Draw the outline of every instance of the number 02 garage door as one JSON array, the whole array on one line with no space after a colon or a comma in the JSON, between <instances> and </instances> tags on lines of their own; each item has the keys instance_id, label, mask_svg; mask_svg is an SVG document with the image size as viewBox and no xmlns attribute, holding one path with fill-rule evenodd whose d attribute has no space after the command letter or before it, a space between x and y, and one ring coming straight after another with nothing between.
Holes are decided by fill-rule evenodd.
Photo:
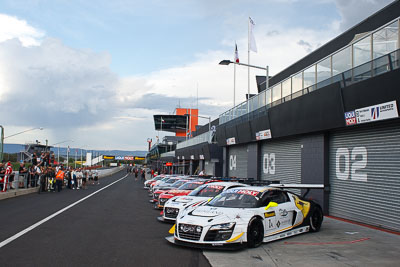
<instances>
[{"instance_id":1,"label":"number 02 garage door","mask_svg":"<svg viewBox=\"0 0 400 267\"><path fill-rule=\"evenodd\" d=\"M351 129L341 132L332 133L330 139L330 178L331 190L329 207L330 215L344 218L399 231L400 225L400 123L385 126Z\"/></svg>"}]
</instances>

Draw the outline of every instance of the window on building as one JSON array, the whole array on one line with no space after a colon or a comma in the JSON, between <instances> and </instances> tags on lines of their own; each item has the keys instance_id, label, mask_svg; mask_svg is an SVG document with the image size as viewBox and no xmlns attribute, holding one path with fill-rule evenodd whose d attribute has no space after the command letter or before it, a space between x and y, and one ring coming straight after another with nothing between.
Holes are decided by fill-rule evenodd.
<instances>
[{"instance_id":1,"label":"window on building","mask_svg":"<svg viewBox=\"0 0 400 267\"><path fill-rule=\"evenodd\" d=\"M290 78L286 80L282 83L282 98L287 97L285 96L291 95L291 80Z\"/></svg>"},{"instance_id":2,"label":"window on building","mask_svg":"<svg viewBox=\"0 0 400 267\"><path fill-rule=\"evenodd\" d=\"M314 85L316 82L316 76L315 78L316 70L316 65L313 65L305 70L304 71L304 88L308 87L309 86Z\"/></svg>"},{"instance_id":3,"label":"window on building","mask_svg":"<svg viewBox=\"0 0 400 267\"><path fill-rule=\"evenodd\" d=\"M317 83L318 83L325 80L330 78L331 76L331 58L329 57L325 59L317 64Z\"/></svg>"},{"instance_id":4,"label":"window on building","mask_svg":"<svg viewBox=\"0 0 400 267\"><path fill-rule=\"evenodd\" d=\"M338 74L348 70L351 69L352 64L351 63L351 52L350 47L347 47L332 56L332 75L334 76Z\"/></svg>"},{"instance_id":5,"label":"window on building","mask_svg":"<svg viewBox=\"0 0 400 267\"><path fill-rule=\"evenodd\" d=\"M281 83L280 83L276 85L272 88L272 102L276 101L280 99L281 99Z\"/></svg>"},{"instance_id":6,"label":"window on building","mask_svg":"<svg viewBox=\"0 0 400 267\"><path fill-rule=\"evenodd\" d=\"M373 34L373 59L380 57L396 50L399 48L398 40L399 36L399 28L398 21L395 22L378 31Z\"/></svg>"},{"instance_id":7,"label":"window on building","mask_svg":"<svg viewBox=\"0 0 400 267\"><path fill-rule=\"evenodd\" d=\"M294 93L303 89L303 73L301 72L292 77L292 93Z\"/></svg>"},{"instance_id":8,"label":"window on building","mask_svg":"<svg viewBox=\"0 0 400 267\"><path fill-rule=\"evenodd\" d=\"M372 60L371 57L371 35L368 35L368 36L364 38L353 44L353 67L356 67Z\"/></svg>"}]
</instances>

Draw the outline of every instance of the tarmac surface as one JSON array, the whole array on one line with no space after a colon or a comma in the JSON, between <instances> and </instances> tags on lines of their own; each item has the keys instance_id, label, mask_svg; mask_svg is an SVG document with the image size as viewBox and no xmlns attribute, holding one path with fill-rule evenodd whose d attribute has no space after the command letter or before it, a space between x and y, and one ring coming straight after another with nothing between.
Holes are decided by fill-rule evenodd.
<instances>
[{"instance_id":1,"label":"tarmac surface","mask_svg":"<svg viewBox=\"0 0 400 267\"><path fill-rule=\"evenodd\" d=\"M163 238L167 235L171 225L159 223L156 218L159 214L148 201L147 191L143 189L143 183L134 179L132 175L125 178L126 173L122 171L114 175L101 179L99 185L89 185L87 190L77 190L63 189L62 192L35 193L2 200L0 202L0 266L211 266L200 250L177 247L170 244ZM4 241L40 221L89 195L119 179L121 180L53 217L8 243Z\"/></svg>"}]
</instances>

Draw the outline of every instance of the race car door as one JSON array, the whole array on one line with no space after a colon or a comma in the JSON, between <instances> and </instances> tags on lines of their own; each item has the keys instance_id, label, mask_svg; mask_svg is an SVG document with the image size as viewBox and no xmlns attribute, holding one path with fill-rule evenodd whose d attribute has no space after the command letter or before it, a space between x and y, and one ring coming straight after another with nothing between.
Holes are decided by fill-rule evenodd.
<instances>
[{"instance_id":1,"label":"race car door","mask_svg":"<svg viewBox=\"0 0 400 267\"><path fill-rule=\"evenodd\" d=\"M288 196L286 192L279 190L268 190L262 197L262 203L264 203L265 207L268 207L269 203L273 202L279 204L275 207L271 207L264 211L264 216L265 220L264 221L265 236L273 235L283 231L288 230L292 228L293 218L295 212L295 208L290 201Z\"/></svg>"}]
</instances>

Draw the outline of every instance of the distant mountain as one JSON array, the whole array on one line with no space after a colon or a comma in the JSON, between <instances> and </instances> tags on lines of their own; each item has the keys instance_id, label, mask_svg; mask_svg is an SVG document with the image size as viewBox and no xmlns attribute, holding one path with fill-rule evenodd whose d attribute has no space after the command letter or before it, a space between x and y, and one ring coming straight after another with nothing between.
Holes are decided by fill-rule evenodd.
<instances>
[{"instance_id":1,"label":"distant mountain","mask_svg":"<svg viewBox=\"0 0 400 267\"><path fill-rule=\"evenodd\" d=\"M87 152L92 152L93 154L100 155L126 156L135 156L144 157L147 153L147 151L139 151L135 150L135 151L113 150L87 150L83 149L82 153L84 154ZM25 145L19 144L4 144L4 153L18 153L24 150L25 149ZM61 156L65 156L67 153L67 147L54 147L50 149L57 155L58 153L58 149ZM70 150L69 154L74 157L75 153L79 156L80 156L81 152L81 148L70 148Z\"/></svg>"}]
</instances>

